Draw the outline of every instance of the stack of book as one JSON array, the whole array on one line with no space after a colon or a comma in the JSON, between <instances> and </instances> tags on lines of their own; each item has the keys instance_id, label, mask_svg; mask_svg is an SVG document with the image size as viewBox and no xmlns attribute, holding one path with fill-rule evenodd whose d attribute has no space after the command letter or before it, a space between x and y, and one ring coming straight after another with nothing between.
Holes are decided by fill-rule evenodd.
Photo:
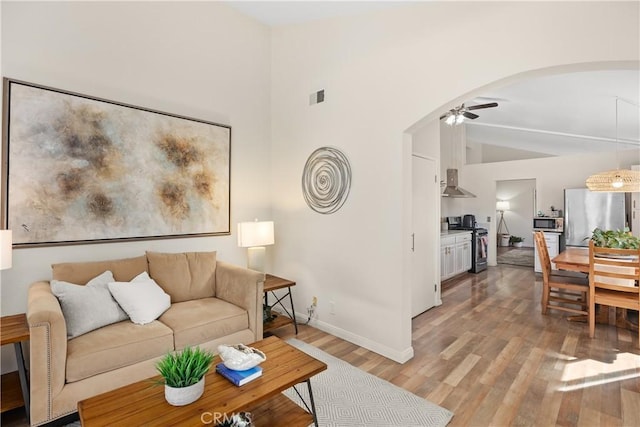
<instances>
[{"instance_id":1,"label":"stack of book","mask_svg":"<svg viewBox=\"0 0 640 427\"><path fill-rule=\"evenodd\" d=\"M262 376L262 369L260 366L256 366L247 370L239 371L233 370L226 367L223 362L216 365L216 371L237 386L241 386L253 380Z\"/></svg>"}]
</instances>

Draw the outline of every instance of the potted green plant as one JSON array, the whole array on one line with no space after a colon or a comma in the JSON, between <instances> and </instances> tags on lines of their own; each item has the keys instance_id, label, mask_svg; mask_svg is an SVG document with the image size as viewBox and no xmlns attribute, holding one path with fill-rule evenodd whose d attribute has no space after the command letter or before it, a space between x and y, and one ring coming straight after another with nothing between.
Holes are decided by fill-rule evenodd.
<instances>
[{"instance_id":1,"label":"potted green plant","mask_svg":"<svg viewBox=\"0 0 640 427\"><path fill-rule=\"evenodd\" d=\"M640 248L640 239L632 235L628 227L626 227L622 230L604 230L597 228L593 230L591 238L594 242L594 245L598 247L604 247L624 249L636 249ZM583 240L587 240L590 238L588 237Z\"/></svg>"},{"instance_id":2,"label":"potted green plant","mask_svg":"<svg viewBox=\"0 0 640 427\"><path fill-rule=\"evenodd\" d=\"M524 238L517 236L510 236L509 241L509 243L515 247L522 247L524 240Z\"/></svg>"},{"instance_id":3,"label":"potted green plant","mask_svg":"<svg viewBox=\"0 0 640 427\"><path fill-rule=\"evenodd\" d=\"M165 398L170 405L177 406L184 406L197 400L203 393L204 389L205 375L208 371L214 358L214 354L197 347L187 347L179 352L170 353L164 356L156 365L157 370L163 378L165 387Z\"/></svg>"}]
</instances>

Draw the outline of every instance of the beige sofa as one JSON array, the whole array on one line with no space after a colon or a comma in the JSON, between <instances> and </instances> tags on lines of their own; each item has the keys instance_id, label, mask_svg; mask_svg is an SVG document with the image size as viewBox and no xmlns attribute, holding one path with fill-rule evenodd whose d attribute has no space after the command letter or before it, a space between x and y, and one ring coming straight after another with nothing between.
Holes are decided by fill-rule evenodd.
<instances>
[{"instance_id":1,"label":"beige sofa","mask_svg":"<svg viewBox=\"0 0 640 427\"><path fill-rule=\"evenodd\" d=\"M53 293L49 282L36 282L29 287L27 316L30 329L30 365L31 425L41 425L71 414L77 411L77 402L94 395L156 375L155 362L169 351L181 349L188 345L196 345L213 350L221 343L251 343L262 338L262 304L264 274L217 261L215 252L168 254L148 252L142 257L98 262L56 264L52 266L53 279L82 285L107 270L111 271L116 281L127 282L145 270L171 298L171 306L155 321L142 325L135 324L128 320L108 325L71 339L67 339L67 329L59 301Z\"/></svg>"}]
</instances>

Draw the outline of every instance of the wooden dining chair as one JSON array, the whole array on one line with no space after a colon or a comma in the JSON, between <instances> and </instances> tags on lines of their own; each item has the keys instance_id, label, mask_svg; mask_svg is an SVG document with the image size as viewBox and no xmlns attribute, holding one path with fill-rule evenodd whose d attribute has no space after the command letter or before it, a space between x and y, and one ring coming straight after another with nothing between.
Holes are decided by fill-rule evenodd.
<instances>
[{"instance_id":1,"label":"wooden dining chair","mask_svg":"<svg viewBox=\"0 0 640 427\"><path fill-rule=\"evenodd\" d=\"M550 257L547 249L545 237L543 232L539 231L534 233L534 237L539 257L542 272L543 284L541 303L542 314L546 314L548 309L553 309L568 312L575 314L588 315L589 306L588 302L589 288L589 283L587 278L558 276L552 274Z\"/></svg>"},{"instance_id":2,"label":"wooden dining chair","mask_svg":"<svg viewBox=\"0 0 640 427\"><path fill-rule=\"evenodd\" d=\"M617 307L640 311L640 291L638 285L640 281L640 249L620 249L596 247L593 241L590 241L589 252L590 267L589 278L590 305L589 314L589 334L592 339L595 335L595 304L599 304L612 307ZM640 327L638 333L638 345L640 348Z\"/></svg>"}]
</instances>

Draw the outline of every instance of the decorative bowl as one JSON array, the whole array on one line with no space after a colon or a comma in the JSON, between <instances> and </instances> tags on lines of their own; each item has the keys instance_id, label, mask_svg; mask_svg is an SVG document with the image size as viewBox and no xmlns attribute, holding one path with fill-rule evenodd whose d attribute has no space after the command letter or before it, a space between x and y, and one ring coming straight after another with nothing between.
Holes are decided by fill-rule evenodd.
<instances>
[{"instance_id":1,"label":"decorative bowl","mask_svg":"<svg viewBox=\"0 0 640 427\"><path fill-rule=\"evenodd\" d=\"M250 369L258 365L266 360L266 355L260 350L241 344L237 344L235 345L219 345L217 349L220 356L225 366L230 369L240 371Z\"/></svg>"}]
</instances>

